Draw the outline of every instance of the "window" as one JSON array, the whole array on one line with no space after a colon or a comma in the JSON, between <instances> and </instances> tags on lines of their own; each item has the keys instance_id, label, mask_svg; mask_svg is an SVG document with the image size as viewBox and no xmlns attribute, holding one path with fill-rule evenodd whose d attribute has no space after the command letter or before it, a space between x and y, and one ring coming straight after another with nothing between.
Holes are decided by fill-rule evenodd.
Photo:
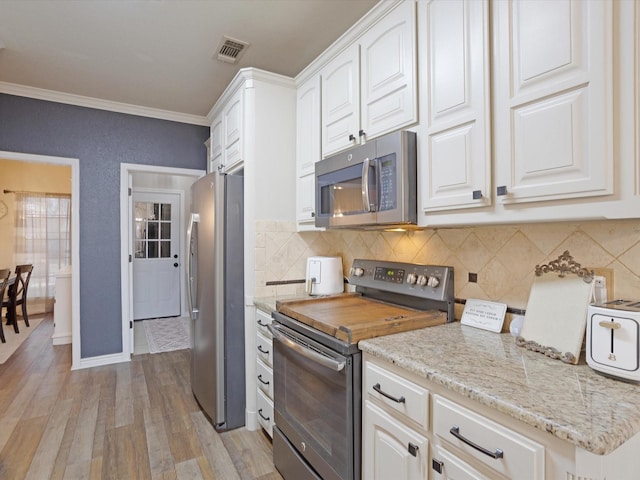
<instances>
[{"instance_id":1,"label":"window","mask_svg":"<svg viewBox=\"0 0 640 480\"><path fill-rule=\"evenodd\" d=\"M71 261L71 195L45 194L26 192L16 192L16 214L14 258L16 264L33 264L34 268L31 277L28 289L28 296L30 303L37 302L43 302L45 306L44 311L52 311L56 275L62 267L70 265Z\"/></svg>"}]
</instances>

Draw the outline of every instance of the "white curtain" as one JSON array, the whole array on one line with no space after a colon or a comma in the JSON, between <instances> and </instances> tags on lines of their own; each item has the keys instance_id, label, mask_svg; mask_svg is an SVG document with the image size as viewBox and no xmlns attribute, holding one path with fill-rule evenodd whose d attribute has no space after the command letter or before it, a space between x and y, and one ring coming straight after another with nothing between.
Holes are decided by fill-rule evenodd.
<instances>
[{"instance_id":1,"label":"white curtain","mask_svg":"<svg viewBox=\"0 0 640 480\"><path fill-rule=\"evenodd\" d=\"M53 311L53 303L56 275L62 267L70 265L71 259L71 199L70 195L58 194L43 194L28 192L16 192L16 213L14 259L16 265L25 264L33 264L33 270L28 288L28 313L32 314Z\"/></svg>"}]
</instances>

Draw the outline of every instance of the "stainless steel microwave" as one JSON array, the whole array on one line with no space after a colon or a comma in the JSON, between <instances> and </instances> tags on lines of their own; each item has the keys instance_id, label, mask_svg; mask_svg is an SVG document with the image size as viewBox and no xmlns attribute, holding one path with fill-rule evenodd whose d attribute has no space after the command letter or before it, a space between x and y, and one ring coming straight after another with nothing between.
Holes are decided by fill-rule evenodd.
<instances>
[{"instance_id":1,"label":"stainless steel microwave","mask_svg":"<svg viewBox=\"0 0 640 480\"><path fill-rule=\"evenodd\" d=\"M417 187L416 172L417 166L416 133L408 131L396 131L315 163L316 226L328 228L385 228L415 225L417 220Z\"/></svg>"}]
</instances>

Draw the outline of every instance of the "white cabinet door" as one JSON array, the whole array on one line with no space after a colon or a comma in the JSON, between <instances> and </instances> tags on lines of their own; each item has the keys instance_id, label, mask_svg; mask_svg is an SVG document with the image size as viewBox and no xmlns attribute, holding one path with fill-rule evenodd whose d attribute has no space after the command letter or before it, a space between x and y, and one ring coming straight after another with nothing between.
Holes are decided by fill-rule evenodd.
<instances>
[{"instance_id":1,"label":"white cabinet door","mask_svg":"<svg viewBox=\"0 0 640 480\"><path fill-rule=\"evenodd\" d=\"M243 141L242 137L243 129L243 88L239 88L237 92L230 98L223 110L223 122L224 126L223 135L223 142L224 150L222 163L225 172L232 169L243 161Z\"/></svg>"},{"instance_id":2,"label":"white cabinet door","mask_svg":"<svg viewBox=\"0 0 640 480\"><path fill-rule=\"evenodd\" d=\"M321 138L320 85L320 76L314 76L308 80L297 89L297 116L296 120L297 132L296 152L297 176L301 177L309 174L314 173L314 165L321 157L320 136Z\"/></svg>"},{"instance_id":3,"label":"white cabinet door","mask_svg":"<svg viewBox=\"0 0 640 480\"><path fill-rule=\"evenodd\" d=\"M369 480L385 480L392 479L397 480L424 479L428 477L427 467L428 453L428 439L393 418L371 402L367 400L365 404L363 423L363 469L362 478Z\"/></svg>"},{"instance_id":4,"label":"white cabinet door","mask_svg":"<svg viewBox=\"0 0 640 480\"><path fill-rule=\"evenodd\" d=\"M210 149L210 166L209 171L214 172L222 164L223 148L222 142L223 140L223 122L221 114L213 120L210 131L211 138Z\"/></svg>"},{"instance_id":5,"label":"white cabinet door","mask_svg":"<svg viewBox=\"0 0 640 480\"><path fill-rule=\"evenodd\" d=\"M491 480L490 478L480 473L470 465L437 444L433 449L432 468L432 473L434 480Z\"/></svg>"},{"instance_id":6,"label":"white cabinet door","mask_svg":"<svg viewBox=\"0 0 640 480\"><path fill-rule=\"evenodd\" d=\"M299 229L309 229L304 227L308 227L315 228L315 174L311 173L297 179L297 219Z\"/></svg>"},{"instance_id":7,"label":"white cabinet door","mask_svg":"<svg viewBox=\"0 0 640 480\"><path fill-rule=\"evenodd\" d=\"M416 44L416 32L415 1L406 1L401 3L363 34L361 38L329 62L321 71L322 85L322 156L325 157L348 147L416 122L417 117Z\"/></svg>"},{"instance_id":8,"label":"white cabinet door","mask_svg":"<svg viewBox=\"0 0 640 480\"><path fill-rule=\"evenodd\" d=\"M486 206L492 203L491 179L489 26L489 9L487 0L432 0L420 4L419 19L422 45L420 63L423 72L424 104L426 114L423 118L425 127L421 161L421 206L424 211L429 211Z\"/></svg>"},{"instance_id":9,"label":"white cabinet door","mask_svg":"<svg viewBox=\"0 0 640 480\"><path fill-rule=\"evenodd\" d=\"M494 2L495 106L495 142L497 195L503 204L610 194L613 190L612 123L612 10L614 2L557 0L543 1L506 1Z\"/></svg>"},{"instance_id":10,"label":"white cabinet door","mask_svg":"<svg viewBox=\"0 0 640 480\"><path fill-rule=\"evenodd\" d=\"M361 68L361 85L360 89L361 103L361 132L367 138L373 138L417 121L416 56L416 28L415 3L411 1L404 1L361 37L360 42Z\"/></svg>"},{"instance_id":11,"label":"white cabinet door","mask_svg":"<svg viewBox=\"0 0 640 480\"><path fill-rule=\"evenodd\" d=\"M359 48L357 44L350 47L339 55L324 67L321 72L322 86L321 92L322 96L322 155L326 156L359 142L358 132L360 123L359 72Z\"/></svg>"}]
</instances>

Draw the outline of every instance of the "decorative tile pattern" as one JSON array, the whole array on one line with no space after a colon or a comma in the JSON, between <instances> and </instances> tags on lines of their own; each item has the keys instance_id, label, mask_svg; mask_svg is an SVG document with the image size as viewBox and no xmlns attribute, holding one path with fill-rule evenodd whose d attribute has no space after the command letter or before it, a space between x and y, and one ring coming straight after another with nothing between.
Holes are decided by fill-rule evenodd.
<instances>
[{"instance_id":1,"label":"decorative tile pattern","mask_svg":"<svg viewBox=\"0 0 640 480\"><path fill-rule=\"evenodd\" d=\"M354 258L379 259L430 264L452 265L455 270L455 296L462 298L479 298L506 303L513 308L525 308L534 276L535 265L547 263L568 249L576 261L589 268L607 267L614 271L615 298L640 299L640 222L633 220L618 221L598 221L578 223L551 223L419 230L404 232L390 232L346 230L318 232L296 232L294 222L261 221L256 223L256 297L266 297L283 294L304 294L304 285L266 286L267 281L304 279L307 257L317 255L342 256L344 272L347 272ZM478 273L478 283L468 283L468 272Z\"/></svg>"}]
</instances>

